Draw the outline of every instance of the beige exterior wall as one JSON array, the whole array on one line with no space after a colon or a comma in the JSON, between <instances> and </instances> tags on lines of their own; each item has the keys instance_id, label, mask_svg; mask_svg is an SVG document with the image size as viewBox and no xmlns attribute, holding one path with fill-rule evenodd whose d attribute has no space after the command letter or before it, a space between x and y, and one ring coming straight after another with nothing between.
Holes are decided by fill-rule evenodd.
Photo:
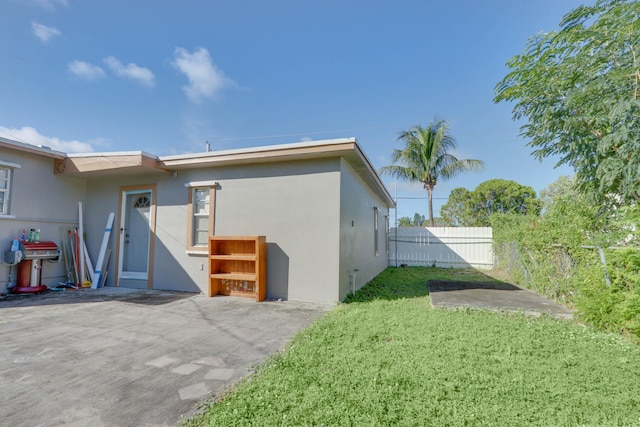
<instances>
[{"instance_id":1,"label":"beige exterior wall","mask_svg":"<svg viewBox=\"0 0 640 427\"><path fill-rule=\"evenodd\" d=\"M257 165L250 168L232 168L220 170L216 177L220 184L216 199L215 234L220 235L265 235L267 239L267 296L271 298L332 303L337 300L336 283L338 279L339 223L339 159L333 159L282 163L271 165Z\"/></svg>"},{"instance_id":2,"label":"beige exterior wall","mask_svg":"<svg viewBox=\"0 0 640 427\"><path fill-rule=\"evenodd\" d=\"M14 168L11 179L9 216L0 216L0 251L9 250L13 237L20 237L22 229L39 228L42 241L53 241L60 245L61 230L76 227L78 222L78 201L84 201L86 186L84 180L57 176L53 172L53 158L6 148L0 148L0 161L18 164L20 168ZM63 262L55 263L44 261L41 276L42 283L49 286L54 286L61 281L66 281L66 274ZM9 284L15 283L17 268L0 263L0 293L5 293Z\"/></svg>"},{"instance_id":3,"label":"beige exterior wall","mask_svg":"<svg viewBox=\"0 0 640 427\"><path fill-rule=\"evenodd\" d=\"M116 212L116 217L111 242L113 257L109 265L109 278L115 277L115 255L118 214L119 188L126 185L157 184L156 200L157 206L155 246L155 257L153 264L153 288L194 292L206 292L208 260L205 253L195 253L186 251L187 229L187 201L189 189L184 186L191 182L218 181L215 206L215 235L265 235L267 239L267 297L273 298L331 303L339 299L336 285L338 278L340 183L340 159L334 159L295 161L277 163L179 171L175 178L168 174L104 178L89 181L87 203L87 230L93 238L87 244L92 257L97 256L108 212ZM108 279L109 286L115 284Z\"/></svg>"},{"instance_id":4,"label":"beige exterior wall","mask_svg":"<svg viewBox=\"0 0 640 427\"><path fill-rule=\"evenodd\" d=\"M91 258L97 258L109 213L113 212L115 216L113 228L108 245L112 252L107 270L108 272L107 285L115 287L117 249L120 235L119 225L120 217L119 207L120 201L120 188L125 187L143 185L156 185L155 203L157 207L156 214L156 233L154 237L153 288L191 292L201 292L196 283L203 280L204 274L185 254L186 231L186 214L187 190L181 182L167 174L151 174L147 175L100 178L89 180L88 185L86 209L87 213L87 231L91 238L86 242Z\"/></svg>"},{"instance_id":5,"label":"beige exterior wall","mask_svg":"<svg viewBox=\"0 0 640 427\"><path fill-rule=\"evenodd\" d=\"M358 289L388 265L385 241L385 219L389 209L345 159L338 156L178 170L177 174L159 171L133 175L112 175L100 177L73 178L53 173L54 158L0 147L0 160L21 165L14 172L11 191L11 217L0 218L0 236L9 250L11 239L23 229L41 228L41 240L60 242L61 231L78 226L78 200L83 202L87 249L93 261L97 260L108 215L113 211L115 218L109 244L112 253L108 268L107 285L115 285L119 234L120 187L154 185L156 212L152 272L154 289L206 293L208 284L208 260L206 251L187 251L187 238L189 182L217 182L215 204L215 235L265 235L267 239L267 298L332 303L344 299L354 285ZM67 279L63 264L44 264L43 283L52 286ZM15 271L2 264L0 268L0 291L5 292L7 284L15 281ZM374 207L379 208L378 255L374 247Z\"/></svg>"},{"instance_id":6,"label":"beige exterior wall","mask_svg":"<svg viewBox=\"0 0 640 427\"><path fill-rule=\"evenodd\" d=\"M340 258L339 291L338 299L343 300L353 289L358 290L388 266L388 255L386 251L386 230L385 219L389 214L389 209L383 201L373 193L347 162L341 160L341 202L340 213L341 217L340 234ZM377 232L378 250L377 255L375 249L374 207L378 209L378 228Z\"/></svg>"}]
</instances>

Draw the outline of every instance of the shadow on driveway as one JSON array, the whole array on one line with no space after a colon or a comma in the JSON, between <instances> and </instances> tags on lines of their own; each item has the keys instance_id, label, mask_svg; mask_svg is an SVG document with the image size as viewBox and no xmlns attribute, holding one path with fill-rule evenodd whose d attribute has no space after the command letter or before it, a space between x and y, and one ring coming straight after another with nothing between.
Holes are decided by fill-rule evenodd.
<instances>
[{"instance_id":1,"label":"shadow on driveway","mask_svg":"<svg viewBox=\"0 0 640 427\"><path fill-rule=\"evenodd\" d=\"M42 293L34 294L10 294L0 297L0 309L7 307L21 307L51 305L87 303L97 303L109 301L117 301L137 304L158 305L165 304L197 295L193 293L147 290L133 289L118 287L103 287L96 289L91 289L87 288L75 290L48 290Z\"/></svg>"}]
</instances>

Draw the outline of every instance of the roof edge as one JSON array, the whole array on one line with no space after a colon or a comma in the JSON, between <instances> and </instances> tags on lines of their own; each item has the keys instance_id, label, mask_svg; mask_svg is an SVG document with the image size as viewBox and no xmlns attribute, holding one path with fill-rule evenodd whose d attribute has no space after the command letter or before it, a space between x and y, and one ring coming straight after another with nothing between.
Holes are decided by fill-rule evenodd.
<instances>
[{"instance_id":1,"label":"roof edge","mask_svg":"<svg viewBox=\"0 0 640 427\"><path fill-rule=\"evenodd\" d=\"M384 184L381 179L380 176L367 156L356 140L355 145L356 151L366 166L373 177L377 185L387 199L387 202L389 202L390 207L396 207L396 202L393 198Z\"/></svg>"},{"instance_id":2,"label":"roof edge","mask_svg":"<svg viewBox=\"0 0 640 427\"><path fill-rule=\"evenodd\" d=\"M247 154L254 154L264 152L271 152L285 150L311 148L326 146L335 146L347 143L357 143L355 136L354 137L341 138L322 140L317 140L305 142L289 143L233 149L221 150L215 150L207 152L201 152L181 154L177 155L161 156L158 158L161 162L166 161L190 160L196 158L201 159L205 159L209 157L217 157Z\"/></svg>"},{"instance_id":3,"label":"roof edge","mask_svg":"<svg viewBox=\"0 0 640 427\"><path fill-rule=\"evenodd\" d=\"M21 151L45 156L58 159L64 159L67 155L66 153L59 151L43 146L38 146L31 144L2 137L0 137L0 146L3 146Z\"/></svg>"},{"instance_id":4,"label":"roof edge","mask_svg":"<svg viewBox=\"0 0 640 427\"><path fill-rule=\"evenodd\" d=\"M67 154L66 157L71 158L77 158L100 157L104 157L127 156L139 156L151 158L157 160L158 156L148 153L144 151L136 150L138 151L129 151L107 152L101 152L79 153L75 153Z\"/></svg>"}]
</instances>

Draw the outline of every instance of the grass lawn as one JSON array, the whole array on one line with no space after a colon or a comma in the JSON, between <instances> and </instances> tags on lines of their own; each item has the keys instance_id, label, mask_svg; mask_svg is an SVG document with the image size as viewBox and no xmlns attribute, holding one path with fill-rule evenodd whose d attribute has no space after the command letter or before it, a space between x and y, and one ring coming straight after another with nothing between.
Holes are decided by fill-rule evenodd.
<instances>
[{"instance_id":1,"label":"grass lawn","mask_svg":"<svg viewBox=\"0 0 640 427\"><path fill-rule=\"evenodd\" d=\"M640 348L621 337L601 332L566 321L476 310L444 310L431 308L426 283L428 279L492 280L480 273L467 270L447 270L428 268L389 268L347 302L340 305L299 334L287 348L264 364L255 375L242 382L221 399L210 404L201 415L188 421L186 425L239 426L314 426L461 425L622 426L640 426Z\"/></svg>"}]
</instances>

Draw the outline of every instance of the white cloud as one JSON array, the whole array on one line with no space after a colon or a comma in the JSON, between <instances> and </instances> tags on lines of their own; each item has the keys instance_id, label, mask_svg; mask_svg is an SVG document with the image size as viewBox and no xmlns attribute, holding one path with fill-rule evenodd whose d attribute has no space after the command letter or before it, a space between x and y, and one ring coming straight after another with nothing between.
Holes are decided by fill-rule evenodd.
<instances>
[{"instance_id":1,"label":"white cloud","mask_svg":"<svg viewBox=\"0 0 640 427\"><path fill-rule=\"evenodd\" d=\"M199 102L203 98L208 98L213 99L223 88L236 86L235 82L224 75L223 71L219 69L213 63L209 52L203 48L196 49L192 54L183 48L177 47L174 52L173 66L187 76L189 84L183 88L189 99L195 102Z\"/></svg>"},{"instance_id":2,"label":"white cloud","mask_svg":"<svg viewBox=\"0 0 640 427\"><path fill-rule=\"evenodd\" d=\"M5 128L0 126L0 135L5 136L6 138L29 144L48 147L54 150L61 151L65 153L80 153L93 152L94 150L90 143L76 140L62 140L56 137L50 137L40 134L35 128L26 126L18 129Z\"/></svg>"},{"instance_id":3,"label":"white cloud","mask_svg":"<svg viewBox=\"0 0 640 427\"><path fill-rule=\"evenodd\" d=\"M134 63L130 63L125 66L119 60L112 56L110 56L104 59L104 61L115 74L120 77L124 77L132 79L145 86L152 87L154 84L155 75L148 68L140 67Z\"/></svg>"},{"instance_id":4,"label":"white cloud","mask_svg":"<svg viewBox=\"0 0 640 427\"><path fill-rule=\"evenodd\" d=\"M91 64L83 61L75 60L68 64L68 70L79 77L89 80L97 80L106 77L106 74L102 68L96 65Z\"/></svg>"},{"instance_id":5,"label":"white cloud","mask_svg":"<svg viewBox=\"0 0 640 427\"><path fill-rule=\"evenodd\" d=\"M46 43L53 38L61 35L60 31L56 28L47 26L34 21L33 20L32 25L33 34L37 37L44 43Z\"/></svg>"}]
</instances>

